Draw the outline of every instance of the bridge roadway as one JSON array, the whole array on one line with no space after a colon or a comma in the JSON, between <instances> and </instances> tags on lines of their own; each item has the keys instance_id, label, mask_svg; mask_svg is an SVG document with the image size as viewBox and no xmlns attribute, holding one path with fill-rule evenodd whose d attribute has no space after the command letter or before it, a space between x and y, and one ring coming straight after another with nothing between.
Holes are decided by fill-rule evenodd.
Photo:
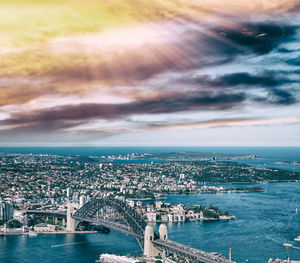
<instances>
[{"instance_id":1,"label":"bridge roadway","mask_svg":"<svg viewBox=\"0 0 300 263\"><path fill-rule=\"evenodd\" d=\"M165 249L166 250L171 253L183 256L192 260L199 260L200 262L207 263L232 263L232 261L230 261L218 254L205 252L176 242L171 240L164 240L158 239L152 241L157 248Z\"/></svg>"},{"instance_id":2,"label":"bridge roadway","mask_svg":"<svg viewBox=\"0 0 300 263\"><path fill-rule=\"evenodd\" d=\"M167 250L167 251L175 254L180 255L193 260L198 260L204 263L229 263L231 262L220 255L206 252L184 245L171 240L165 240L157 239L152 241L158 249ZM100 219L94 218L86 218L78 216L73 216L73 218L79 221L84 221L104 226L124 233L128 235L134 236L139 239L145 238L140 235L135 233L131 228L124 225Z\"/></svg>"}]
</instances>

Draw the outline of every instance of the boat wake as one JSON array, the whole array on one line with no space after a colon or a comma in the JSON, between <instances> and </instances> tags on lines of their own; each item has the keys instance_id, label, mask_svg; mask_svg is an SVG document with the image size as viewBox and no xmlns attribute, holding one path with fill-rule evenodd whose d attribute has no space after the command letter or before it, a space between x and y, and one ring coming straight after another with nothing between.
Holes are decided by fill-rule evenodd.
<instances>
[{"instance_id":1,"label":"boat wake","mask_svg":"<svg viewBox=\"0 0 300 263\"><path fill-rule=\"evenodd\" d=\"M294 246L291 248L298 249L300 250L300 247L296 247Z\"/></svg>"},{"instance_id":2,"label":"boat wake","mask_svg":"<svg viewBox=\"0 0 300 263\"><path fill-rule=\"evenodd\" d=\"M51 247L54 247L52 248L57 247L68 246L73 245L85 243L88 243L86 242L75 242L73 243L67 243L63 244L51 245Z\"/></svg>"}]
</instances>

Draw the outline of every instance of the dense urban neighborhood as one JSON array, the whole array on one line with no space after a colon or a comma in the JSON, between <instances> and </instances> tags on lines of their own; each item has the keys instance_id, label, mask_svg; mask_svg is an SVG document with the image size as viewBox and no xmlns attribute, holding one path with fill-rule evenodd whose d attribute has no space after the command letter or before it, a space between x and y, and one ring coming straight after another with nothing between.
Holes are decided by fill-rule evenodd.
<instances>
[{"instance_id":1,"label":"dense urban neighborhood","mask_svg":"<svg viewBox=\"0 0 300 263\"><path fill-rule=\"evenodd\" d=\"M221 185L215 185L215 183L248 183L288 180L295 181L300 179L299 173L271 168L257 168L233 161L232 158L256 158L248 155L243 156L207 154L187 154L201 160L186 162L188 161L130 162L116 162L116 160L143 158L148 154L139 155L134 153L126 156L105 156L112 162L102 162L104 157L91 156L89 157L46 155L40 154L0 154L0 199L1 203L0 216L0 224L13 218L13 210L35 210L66 211L67 203L71 202L78 208L91 199L97 197L113 197L126 200L142 214L149 222L179 222L189 220L207 220L230 219L234 218L226 211L222 211L215 207L207 207L196 204L190 207L186 207L180 204L170 204L161 202L167 194L220 193L243 192L259 192L264 190L258 186L246 187L233 187ZM182 158L182 153L174 154L164 154L158 155L170 158ZM156 156L152 154L152 159Z\"/></svg>"},{"instance_id":2,"label":"dense urban neighborhood","mask_svg":"<svg viewBox=\"0 0 300 263\"><path fill-rule=\"evenodd\" d=\"M296 172L271 168L258 168L232 161L200 161L188 162L184 161L164 162L122 163L110 162L100 163L96 158L88 157L23 154L0 154L0 199L8 198L17 203L27 200L53 199L57 200L65 196L67 187L71 187L75 194L95 197L101 195L111 195L124 197L128 199L149 199L160 198L169 193L186 193L248 191L261 191L262 189L256 187L246 188L242 187L236 188L212 185L208 184L249 183L283 181L300 181L300 173Z\"/></svg>"}]
</instances>

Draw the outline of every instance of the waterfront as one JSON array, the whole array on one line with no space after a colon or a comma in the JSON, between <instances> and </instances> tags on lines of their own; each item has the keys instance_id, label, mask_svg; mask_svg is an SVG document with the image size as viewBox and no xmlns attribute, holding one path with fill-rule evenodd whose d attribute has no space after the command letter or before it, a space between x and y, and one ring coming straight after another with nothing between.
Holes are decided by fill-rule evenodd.
<instances>
[{"instance_id":1,"label":"waterfront","mask_svg":"<svg viewBox=\"0 0 300 263\"><path fill-rule=\"evenodd\" d=\"M229 247L232 247L233 259L239 262L244 262L246 258L252 263L267 262L269 257L276 257L285 258L289 256L295 259L300 259L300 250L282 247L282 243L287 242L300 247L300 244L292 240L300 233L300 213L295 213L296 208L300 209L300 183L274 183L258 185L266 189L264 193L241 193L219 194L187 195L170 195L166 201L177 203L192 204L216 205L222 209L227 209L238 218L230 221L173 223L168 225L169 238L202 250L219 252L227 256ZM19 262L40 262L41 258L45 262L63 262L67 263L92 262L98 258L101 253L129 254L141 253L138 245L134 238L114 231L108 234L52 235L41 235L32 238L24 236L9 236L0 238L0 262L12 263ZM65 246L51 247L51 245L61 245Z\"/></svg>"},{"instance_id":2,"label":"waterfront","mask_svg":"<svg viewBox=\"0 0 300 263\"><path fill-rule=\"evenodd\" d=\"M258 147L254 146L252 147L248 146L242 147L202 147L198 146L192 147L168 147L158 146L156 147L0 147L0 153L42 154L57 155L66 156L70 155L75 156L93 156L124 155L134 153L149 153L172 152L178 152L187 151L224 153L233 154L251 154L258 155L262 158L253 160L236 160L257 167L272 167L296 171L300 171L300 165L284 164L278 164L277 162L300 160L300 147ZM137 161L141 163L146 161Z\"/></svg>"}]
</instances>

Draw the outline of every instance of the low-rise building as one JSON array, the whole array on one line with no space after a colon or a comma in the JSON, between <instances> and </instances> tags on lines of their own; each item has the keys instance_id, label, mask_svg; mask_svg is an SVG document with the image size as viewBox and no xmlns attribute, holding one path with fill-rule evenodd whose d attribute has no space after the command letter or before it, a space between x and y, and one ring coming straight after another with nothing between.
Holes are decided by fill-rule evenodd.
<instances>
[{"instance_id":1,"label":"low-rise building","mask_svg":"<svg viewBox=\"0 0 300 263\"><path fill-rule=\"evenodd\" d=\"M51 232L55 231L56 226L54 225L44 223L40 223L34 226L34 230L37 232Z\"/></svg>"},{"instance_id":2,"label":"low-rise building","mask_svg":"<svg viewBox=\"0 0 300 263\"><path fill-rule=\"evenodd\" d=\"M147 218L149 222L156 222L157 218L157 214L154 212L148 212L147 214Z\"/></svg>"}]
</instances>

